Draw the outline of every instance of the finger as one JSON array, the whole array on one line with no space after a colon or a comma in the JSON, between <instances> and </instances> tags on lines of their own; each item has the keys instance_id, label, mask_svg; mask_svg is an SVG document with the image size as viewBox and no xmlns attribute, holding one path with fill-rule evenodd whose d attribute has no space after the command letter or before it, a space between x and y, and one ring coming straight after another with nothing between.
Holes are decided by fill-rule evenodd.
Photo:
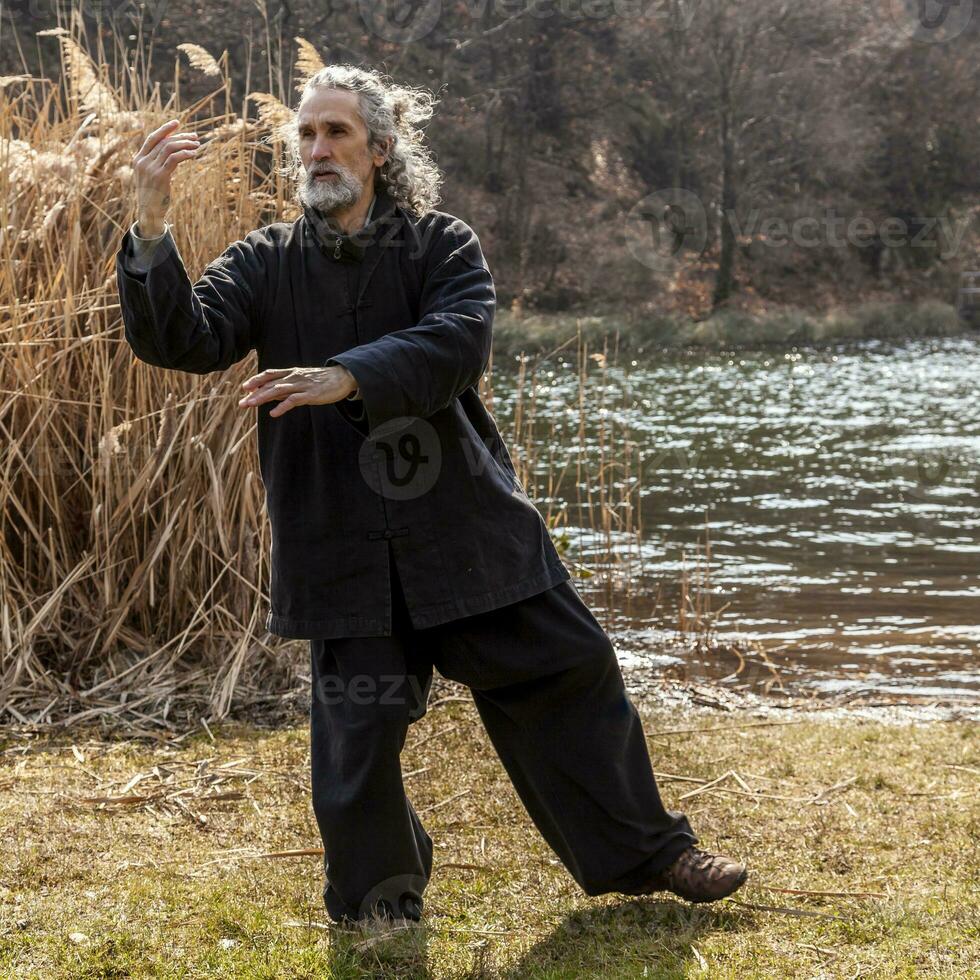
<instances>
[{"instance_id":1,"label":"finger","mask_svg":"<svg viewBox=\"0 0 980 980\"><path fill-rule=\"evenodd\" d=\"M282 369L267 369L253 376L241 384L244 389L253 388L266 383L273 378L281 377L290 373L294 369L290 368Z\"/></svg>"},{"instance_id":2,"label":"finger","mask_svg":"<svg viewBox=\"0 0 980 980\"><path fill-rule=\"evenodd\" d=\"M297 389L293 388L284 388L271 383L265 385L245 393L240 401L240 404L256 404L269 399L271 397L282 397L284 393L287 394Z\"/></svg>"},{"instance_id":3,"label":"finger","mask_svg":"<svg viewBox=\"0 0 980 980\"><path fill-rule=\"evenodd\" d=\"M152 150L165 138L167 134L173 132L175 127L179 126L179 119L172 119L151 132L147 136L139 151L139 155L146 155Z\"/></svg>"},{"instance_id":4,"label":"finger","mask_svg":"<svg viewBox=\"0 0 980 980\"><path fill-rule=\"evenodd\" d=\"M152 146L141 148L134 159L135 162L154 161L165 155L168 146L173 145L174 141L189 139L197 140L196 131L188 131L180 132L172 131L163 134L161 138L155 141Z\"/></svg>"},{"instance_id":5,"label":"finger","mask_svg":"<svg viewBox=\"0 0 980 980\"><path fill-rule=\"evenodd\" d=\"M193 158L197 152L197 146L189 149L183 150L170 154L162 165L161 169L166 173L172 172L180 162L186 159Z\"/></svg>"},{"instance_id":6,"label":"finger","mask_svg":"<svg viewBox=\"0 0 980 980\"><path fill-rule=\"evenodd\" d=\"M147 159L156 164L165 164L168 160L169 156L176 152L192 148L195 149L200 145L200 141L195 138L182 139L165 142L159 146L151 153Z\"/></svg>"},{"instance_id":7,"label":"finger","mask_svg":"<svg viewBox=\"0 0 980 980\"><path fill-rule=\"evenodd\" d=\"M303 397L302 393L295 393L287 398L269 412L270 416L276 417L280 416L295 406L303 403Z\"/></svg>"},{"instance_id":8,"label":"finger","mask_svg":"<svg viewBox=\"0 0 980 980\"><path fill-rule=\"evenodd\" d=\"M295 382L291 384L277 383L270 382L263 387L243 397L238 404L258 404L273 399L286 398L289 394L304 390L300 382Z\"/></svg>"}]
</instances>

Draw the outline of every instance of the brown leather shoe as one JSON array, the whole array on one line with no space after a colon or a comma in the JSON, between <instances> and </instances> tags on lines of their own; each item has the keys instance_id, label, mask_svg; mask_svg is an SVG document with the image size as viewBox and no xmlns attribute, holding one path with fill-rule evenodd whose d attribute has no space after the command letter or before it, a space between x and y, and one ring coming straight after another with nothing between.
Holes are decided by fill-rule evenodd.
<instances>
[{"instance_id":1,"label":"brown leather shoe","mask_svg":"<svg viewBox=\"0 0 980 980\"><path fill-rule=\"evenodd\" d=\"M712 902L725 897L736 891L748 878L748 870L744 865L725 855L713 855L692 845L681 854L670 866L658 873L648 886L650 891L667 890L694 903Z\"/></svg>"}]
</instances>

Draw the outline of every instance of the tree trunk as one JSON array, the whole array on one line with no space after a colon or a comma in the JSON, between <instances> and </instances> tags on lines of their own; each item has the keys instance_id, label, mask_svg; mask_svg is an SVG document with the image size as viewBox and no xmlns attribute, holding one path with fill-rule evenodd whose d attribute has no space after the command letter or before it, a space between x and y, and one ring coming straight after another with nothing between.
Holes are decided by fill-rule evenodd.
<instances>
[{"instance_id":1,"label":"tree trunk","mask_svg":"<svg viewBox=\"0 0 980 980\"><path fill-rule=\"evenodd\" d=\"M712 308L717 309L727 303L732 291L734 276L735 246L735 237L731 218L734 214L737 198L734 169L735 163L734 140L730 114L726 107L721 113L720 120L721 153L722 159L720 225L720 250L719 263L712 303Z\"/></svg>"}]
</instances>

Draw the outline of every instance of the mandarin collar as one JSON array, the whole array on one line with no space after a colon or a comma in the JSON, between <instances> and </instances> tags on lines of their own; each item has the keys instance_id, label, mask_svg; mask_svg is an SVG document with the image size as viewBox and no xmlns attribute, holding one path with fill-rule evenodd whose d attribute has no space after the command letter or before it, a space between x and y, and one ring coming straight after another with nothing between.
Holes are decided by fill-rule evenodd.
<instances>
[{"instance_id":1,"label":"mandarin collar","mask_svg":"<svg viewBox=\"0 0 980 980\"><path fill-rule=\"evenodd\" d=\"M386 225L389 217L395 209L395 201L385 187L375 189L375 195L369 210L366 223L360 230L347 234L338 231L329 218L321 211L312 207L305 202L301 202L304 216L304 238L313 238L325 255L338 261L359 262L363 260L366 249L375 242Z\"/></svg>"}]
</instances>

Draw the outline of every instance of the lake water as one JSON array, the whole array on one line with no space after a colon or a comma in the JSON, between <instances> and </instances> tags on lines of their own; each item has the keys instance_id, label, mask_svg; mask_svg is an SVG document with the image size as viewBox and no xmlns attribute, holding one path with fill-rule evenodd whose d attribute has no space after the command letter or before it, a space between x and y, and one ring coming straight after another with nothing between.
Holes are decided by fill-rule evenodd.
<instances>
[{"instance_id":1,"label":"lake water","mask_svg":"<svg viewBox=\"0 0 980 980\"><path fill-rule=\"evenodd\" d=\"M639 479L634 452L632 485L642 520L642 546L633 549L629 589L596 591L590 579L575 583L613 637L624 664L656 670L683 658L694 675L721 677L737 668L730 652L700 657L671 652L682 566L693 573L695 549L709 537L711 608L727 607L715 624L718 639L758 640L788 686L833 690L862 688L940 696L980 697L980 337L853 344L824 349L765 350L731 353L636 351L600 362L587 361L585 426L579 408L579 369L574 352L530 359L535 365L532 439L536 460L526 488L544 514L565 507L571 559L589 566L605 549L578 503L586 492L587 471L595 498L600 461L622 491L626 440L633 441L643 460ZM515 439L516 363L495 355L491 408L515 461L525 458ZM528 418L530 385L525 383L522 416ZM616 548L625 557L630 538L620 534ZM589 460L589 469L575 472L578 458ZM770 672L742 673L761 682Z\"/></svg>"}]
</instances>

